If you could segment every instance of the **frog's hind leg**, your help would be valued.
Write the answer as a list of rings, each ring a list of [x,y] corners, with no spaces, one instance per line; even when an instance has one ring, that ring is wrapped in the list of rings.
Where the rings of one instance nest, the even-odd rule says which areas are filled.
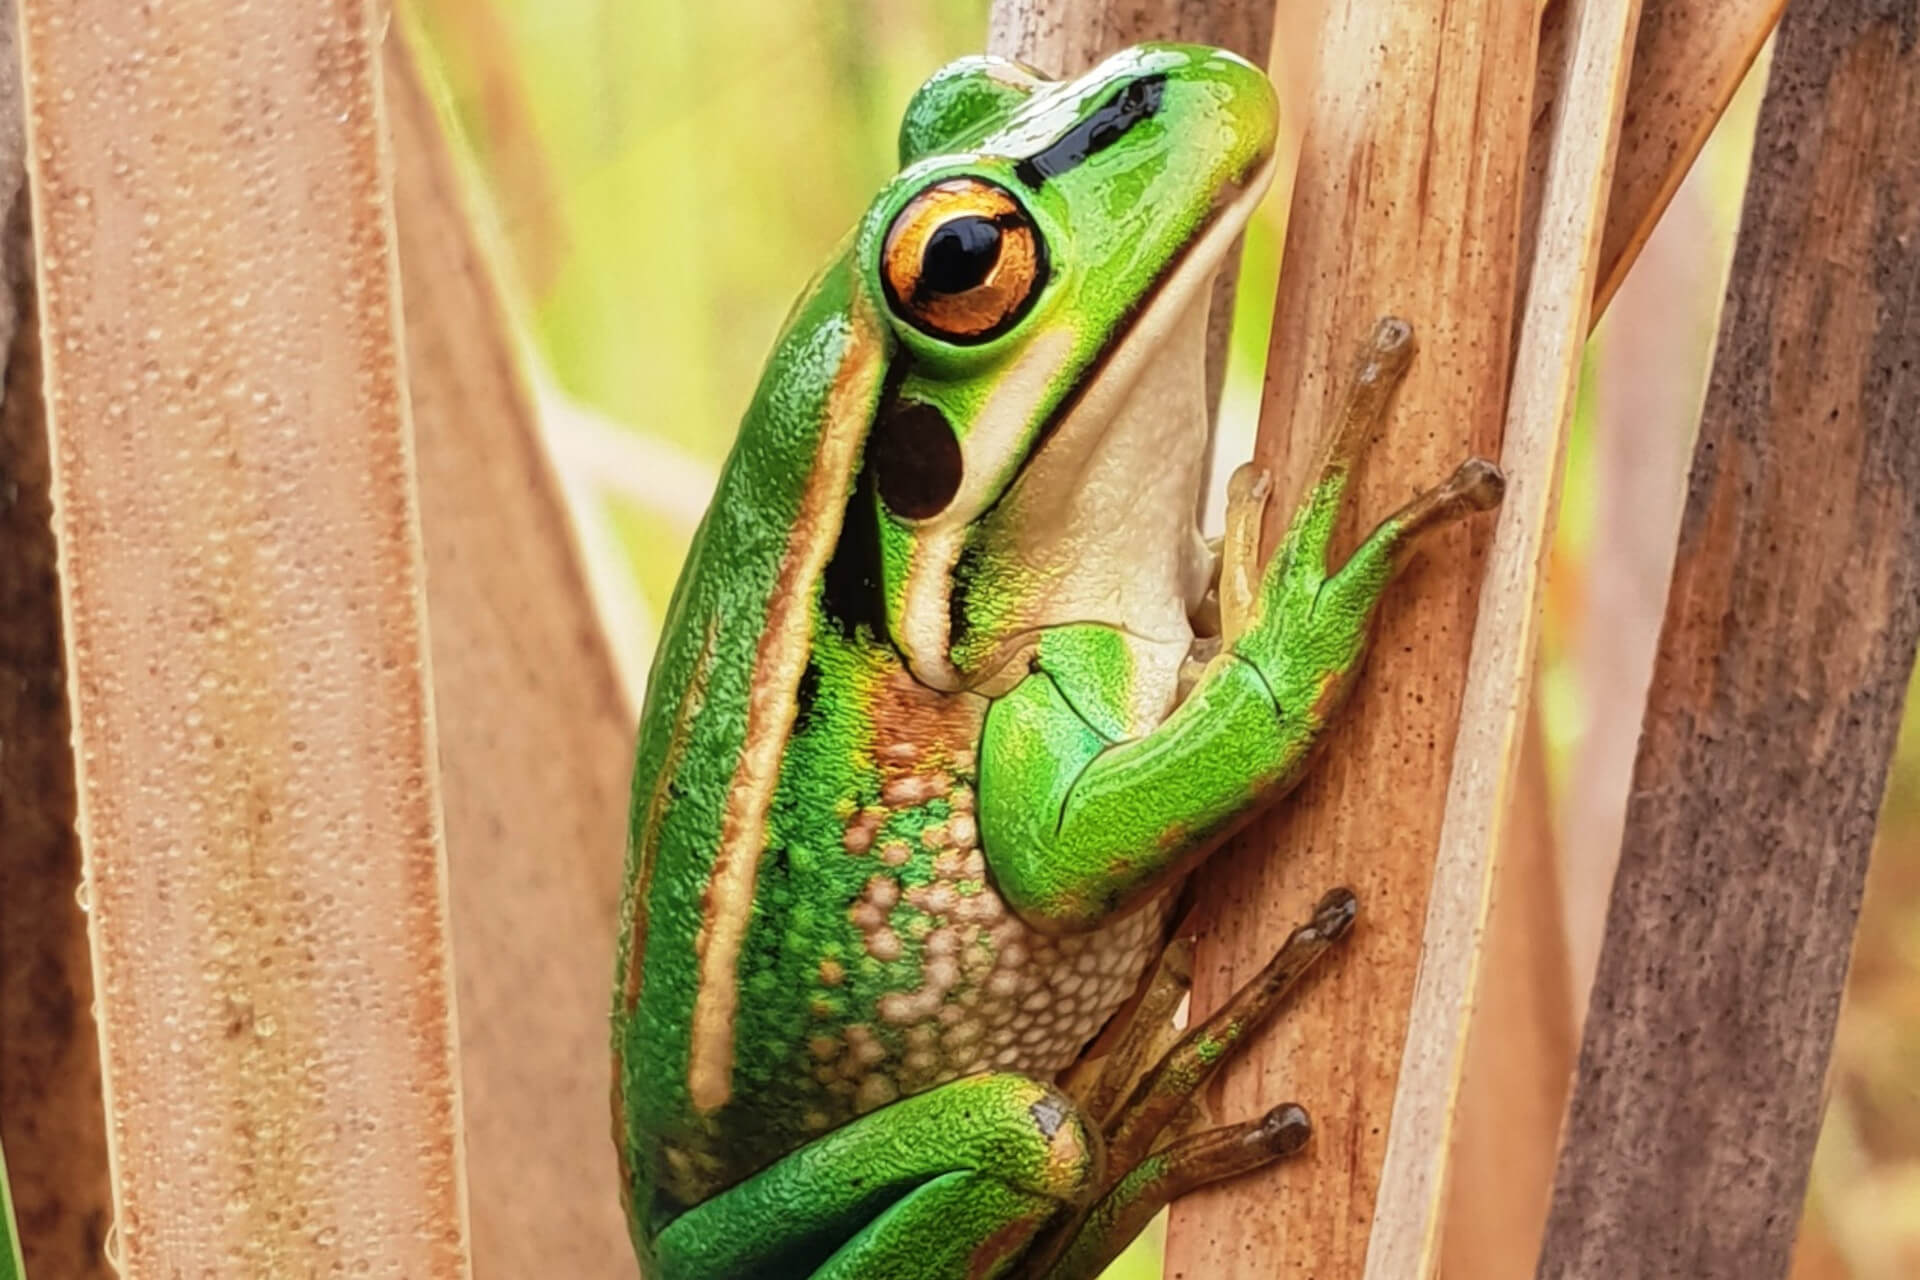
[[[903,1197],[811,1274],[810,1280],[966,1280],[1005,1277],[1042,1226],[1061,1211],[1058,1201],[1020,1189],[987,1174],[954,1172],[930,1180]]]
[[[740,1280],[781,1277],[839,1280],[883,1276],[906,1280],[968,1280],[1002,1276],[1049,1220],[1084,1201],[1103,1176],[1101,1135],[1066,1097],[1051,1086],[1016,1074],[984,1074],[955,1081],[874,1111],[797,1149],[760,1173],[673,1220],[657,1237],[660,1280]]]
[[[1221,1009],[1188,1032],[1135,1082],[1125,1101],[1102,1120],[1107,1142],[1108,1174],[1097,1186],[1086,1213],[1062,1216],[1034,1249],[1029,1275],[1039,1280],[1076,1280],[1097,1276],[1161,1207],[1193,1188],[1246,1172],[1299,1151],[1312,1132],[1307,1115],[1297,1104],[1284,1105],[1253,1121],[1183,1135],[1179,1132],[1197,1112],[1194,1102],[1239,1045],[1278,1011],[1304,974],[1350,933],[1358,905],[1350,890],[1336,889],[1323,897],[1310,921],[1295,929],[1259,974],[1233,994]],[[1113,1081],[1102,1079],[1103,1093],[1112,1089]]]
[[[1302,977],[1351,931],[1358,903],[1350,890],[1338,888],[1323,896],[1310,921],[1294,929],[1259,974],[1232,994],[1223,1006],[1198,1026],[1191,1028],[1134,1086],[1126,1102],[1104,1122],[1110,1173],[1102,1192],[1142,1158],[1193,1098],[1204,1089],[1239,1045],[1277,1011]]]
[[[1164,1056],[1179,1038],[1175,1020],[1180,1006],[1190,992],[1193,938],[1176,935],[1167,941],[1139,997],[1115,1017],[1125,1020],[1117,1040],[1101,1057],[1089,1064],[1084,1077],[1076,1077],[1064,1086],[1092,1122],[1103,1126],[1114,1115],[1146,1068]]]

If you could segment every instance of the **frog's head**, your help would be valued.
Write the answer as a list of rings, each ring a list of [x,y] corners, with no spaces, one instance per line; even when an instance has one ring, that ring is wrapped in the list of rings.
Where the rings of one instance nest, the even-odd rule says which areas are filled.
[[[920,680],[939,689],[1006,687],[1044,628],[1078,621],[1111,624],[1136,641],[1136,658],[1177,664],[1191,640],[1186,613],[1204,587],[1204,555],[1195,525],[1207,435],[1203,348],[1211,281],[1271,177],[1277,121],[1276,96],[1261,71],[1228,53],[1194,46],[1148,45],[1121,52],[1078,80],[1052,83],[1006,61],[972,58],[945,68],[917,93],[901,132],[903,170],[877,199],[855,235],[855,263],[890,329],[894,352],[869,439],[854,519],[871,518],[881,622]]]

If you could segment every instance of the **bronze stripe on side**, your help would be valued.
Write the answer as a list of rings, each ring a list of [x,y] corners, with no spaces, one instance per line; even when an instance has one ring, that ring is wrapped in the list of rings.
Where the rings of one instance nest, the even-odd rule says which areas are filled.
[[[862,297],[856,293],[846,353],[828,395],[825,423],[784,558],[768,602],[766,625],[757,650],[743,747],[729,793],[696,947],[699,968],[688,1063],[689,1098],[697,1111],[712,1112],[730,1099],[738,993],[737,965],[751,916],[756,877],[765,842],[767,818],[782,757],[797,710],[797,691],[807,661],[813,597],[838,539],[848,495],[881,373],[881,340],[876,321]]]

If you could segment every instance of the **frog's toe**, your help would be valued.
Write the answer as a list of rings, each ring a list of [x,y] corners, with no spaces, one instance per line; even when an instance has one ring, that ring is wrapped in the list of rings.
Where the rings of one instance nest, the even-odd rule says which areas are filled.
[[[1389,315],[1379,318],[1369,336],[1363,356],[1363,370],[1370,363],[1365,357],[1390,366],[1393,362],[1408,362],[1414,353],[1416,344],[1414,328],[1410,322],[1398,316]]]
[[[1095,1280],[1165,1205],[1196,1188],[1231,1178],[1293,1155],[1304,1148],[1313,1130],[1305,1110],[1289,1102],[1252,1121],[1220,1127],[1178,1138],[1128,1171],[1035,1273],[1039,1280]]]
[[[1469,511],[1489,510],[1499,505],[1505,495],[1506,481],[1504,473],[1498,465],[1484,458],[1472,457],[1459,466],[1443,487],[1457,495],[1462,505]]]
[[[1243,633],[1250,623],[1263,572],[1259,554],[1264,519],[1273,491],[1273,476],[1265,467],[1249,462],[1238,467],[1229,480],[1225,532],[1221,541],[1217,589],[1220,618],[1218,633],[1229,642]]]
[[[1323,940],[1333,943],[1342,940],[1351,929],[1359,910],[1357,895],[1348,887],[1342,886],[1326,892],[1316,906],[1310,925],[1313,931]]]

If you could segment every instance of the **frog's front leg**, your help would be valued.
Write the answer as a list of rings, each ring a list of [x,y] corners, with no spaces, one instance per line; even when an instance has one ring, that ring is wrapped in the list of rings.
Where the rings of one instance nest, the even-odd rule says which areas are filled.
[[[656,1239],[659,1280],[743,1280],[774,1277],[819,1280],[948,1280],[1002,1276],[1049,1220],[1086,1199],[1102,1179],[1104,1161],[1101,1135],[1066,1096],[1048,1084],[1002,1072],[962,1078],[872,1112],[792,1152],[760,1173],[676,1218]]]
[[[993,704],[984,725],[980,793],[981,838],[1000,893],[1023,919],[1042,931],[1073,932],[1093,927],[1155,895],[1265,801],[1292,784],[1352,683],[1382,596],[1419,534],[1498,503],[1504,485],[1497,467],[1476,458],[1379,525],[1336,572],[1327,566],[1328,549],[1358,449],[1380,421],[1413,352],[1411,328],[1389,319],[1378,326],[1363,352],[1316,478],[1249,598],[1240,564],[1252,543],[1243,519],[1224,545],[1220,595],[1224,643],[1167,719],[1145,735],[1124,740],[1096,708],[1101,690],[1124,684],[1124,675],[1089,669],[1085,656],[1099,649],[1083,643],[1051,646],[1044,636],[1031,674]],[[1265,502],[1255,487],[1239,506]]]

